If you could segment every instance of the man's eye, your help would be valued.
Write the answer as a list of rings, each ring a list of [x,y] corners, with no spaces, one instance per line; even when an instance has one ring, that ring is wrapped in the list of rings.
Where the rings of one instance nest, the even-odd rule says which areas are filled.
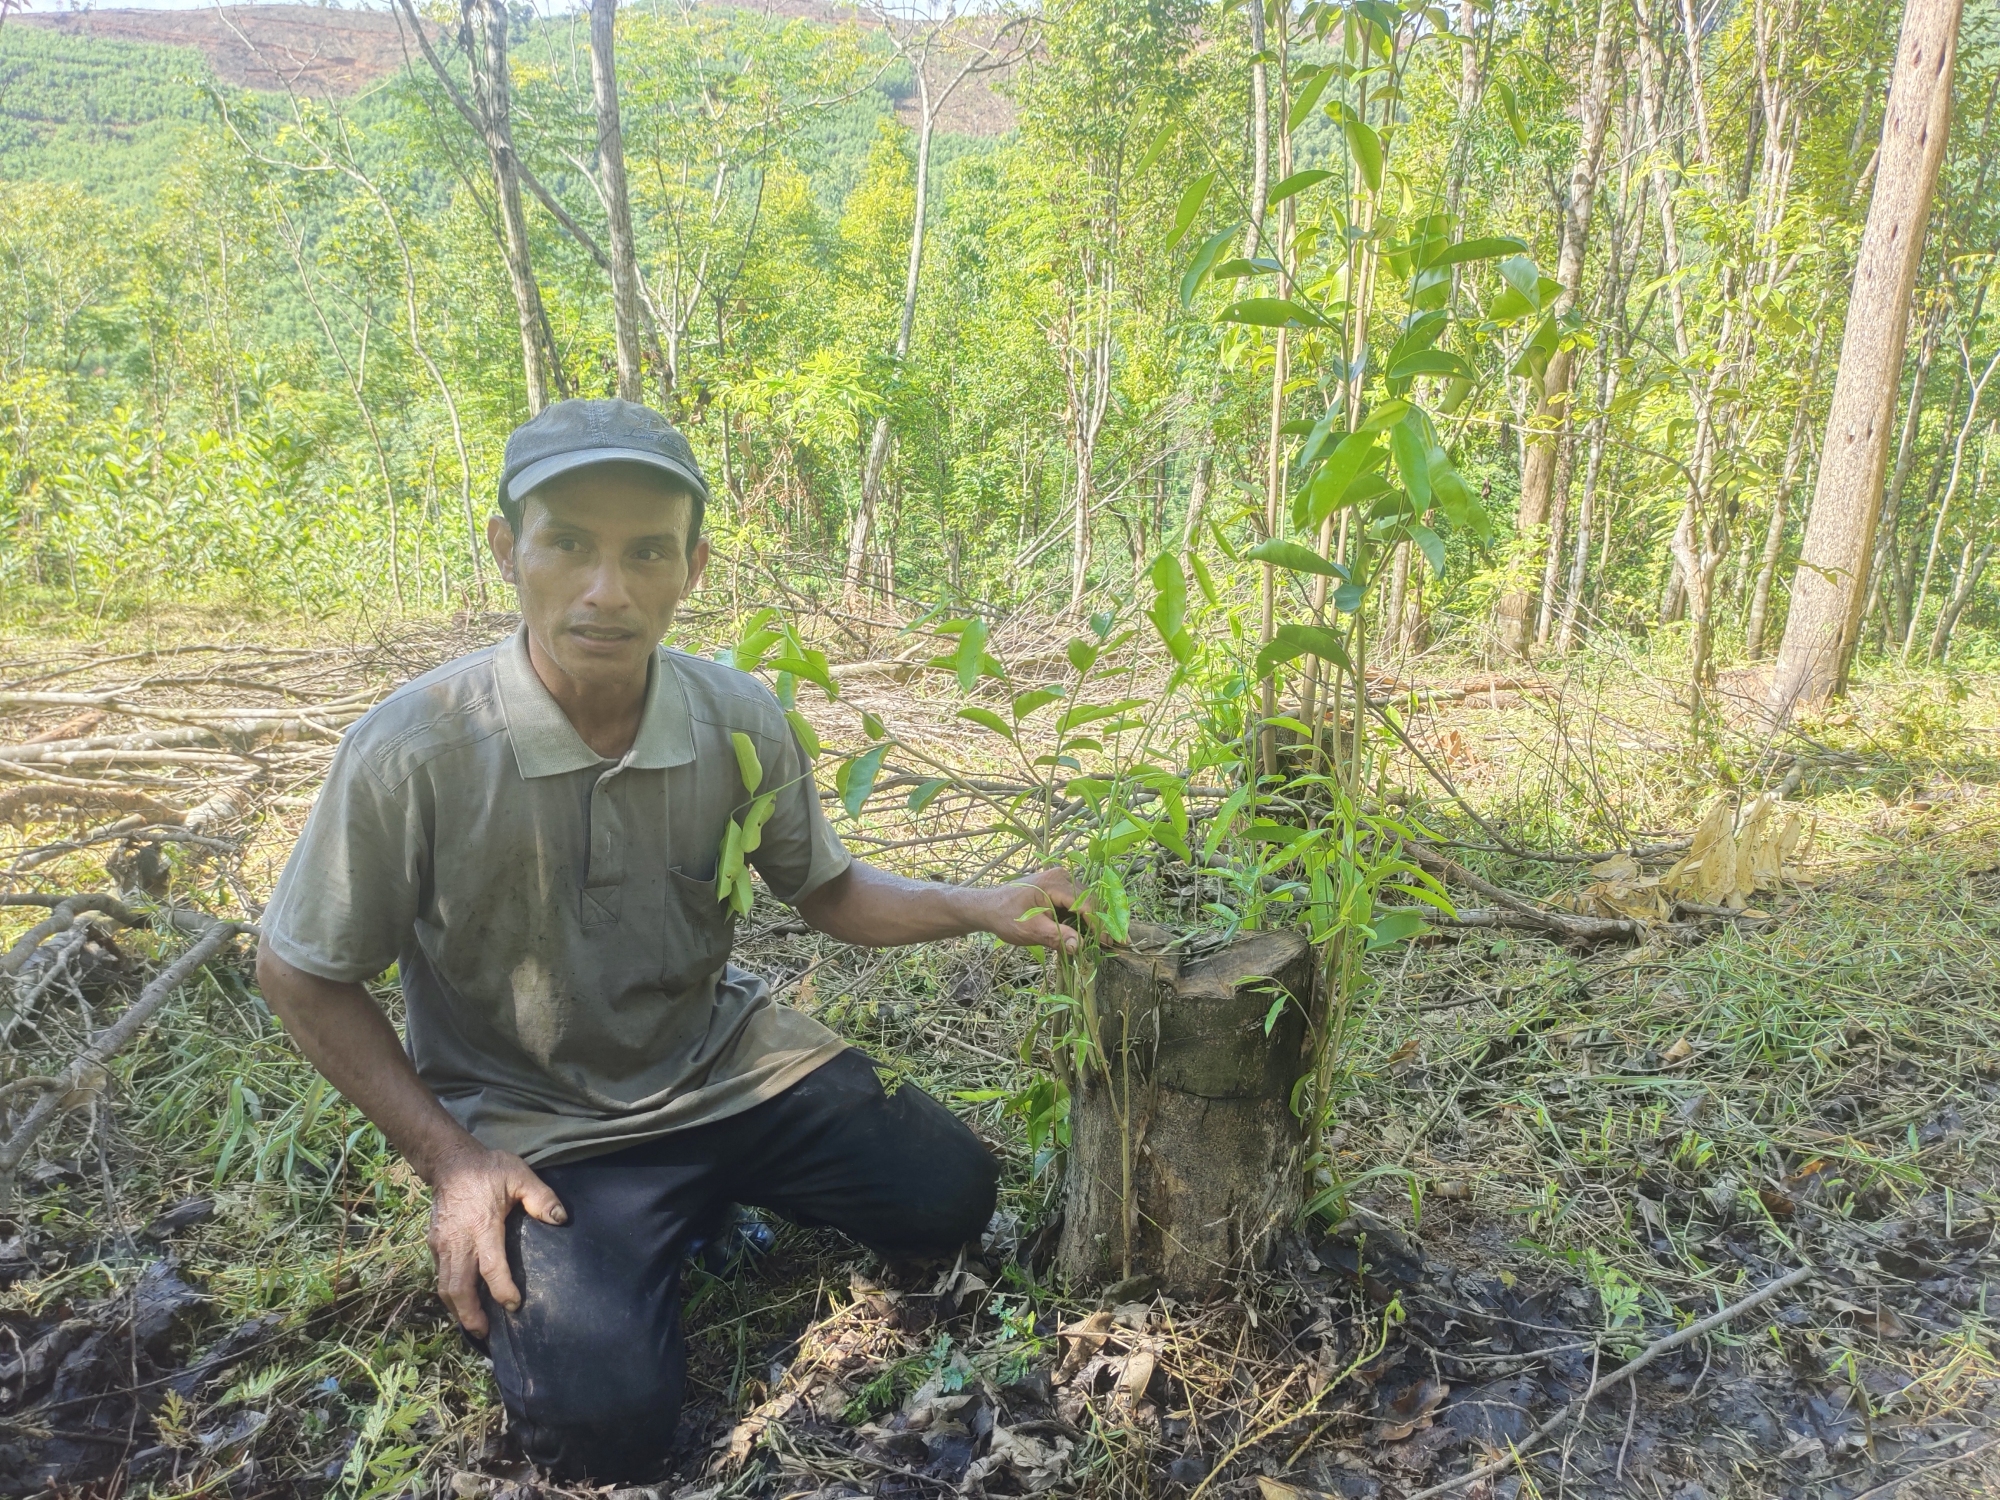
[[[637,549],[634,554],[635,558],[640,561],[651,562],[664,560],[666,553],[661,549],[648,547]]]
[[[580,549],[580,544],[574,537],[559,537],[554,544],[559,550],[573,552]]]

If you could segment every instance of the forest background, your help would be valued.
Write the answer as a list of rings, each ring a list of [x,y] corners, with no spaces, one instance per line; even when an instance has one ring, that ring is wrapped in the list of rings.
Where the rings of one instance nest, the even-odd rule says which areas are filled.
[[[645,376],[715,476],[724,558],[821,603],[861,585],[912,612],[975,601],[993,613],[1129,585],[1167,544],[1222,562],[1263,534],[1274,332],[1215,320],[1259,275],[1182,289],[1195,246],[1251,214],[1253,42],[1241,7],[1092,0],[937,43],[924,81],[934,96],[971,62],[928,147],[926,238],[905,354],[898,358],[922,109],[907,53],[930,34],[911,20],[634,5],[617,23],[633,233],[654,337]],[[503,436],[527,411],[520,337],[484,151],[390,16],[354,14],[378,26],[373,80],[292,65],[312,49],[237,38],[266,68],[261,92],[219,81],[204,54],[67,27],[0,27],[1,523],[0,584],[10,618],[115,619],[158,602],[222,601],[311,614],[465,609],[493,597],[479,539]],[[1512,592],[1537,639],[1561,649],[1603,633],[1686,652],[1689,482],[1703,492],[1708,586],[1692,602],[1724,663],[1774,649],[1816,470],[1901,6],[1770,2],[1632,16],[1587,2],[1441,12],[1383,119],[1394,151],[1383,211],[1403,226],[1442,211],[1459,237],[1518,236],[1543,276],[1558,272],[1568,203],[1587,185],[1577,264],[1547,319],[1459,321],[1461,353],[1490,378],[1441,380],[1455,459],[1496,523],[1490,536],[1437,519],[1452,589],[1423,593],[1423,567],[1382,572],[1384,630],[1400,645],[1490,645],[1496,608]],[[2000,188],[1992,173],[2000,27],[1978,6],[1963,22],[1952,130],[1916,290],[1863,655],[1971,660],[1991,649],[1996,335],[1987,312]],[[575,225],[601,225],[586,17],[516,10],[510,21],[515,142],[524,166]],[[525,219],[556,393],[606,394],[616,386],[612,301],[596,254],[529,194]],[[1335,112],[1298,97],[1339,44],[1300,38],[1278,74],[1289,173],[1350,169]],[[1522,524],[1515,508],[1545,361],[1558,345],[1571,362],[1552,479]],[[1290,451],[1328,402],[1323,367],[1284,382]],[[1339,236],[1346,197],[1295,191],[1289,233]],[[1453,296],[1489,304],[1502,281],[1470,266]],[[876,427],[890,437],[865,505]],[[1607,28],[1611,68],[1591,67]]]

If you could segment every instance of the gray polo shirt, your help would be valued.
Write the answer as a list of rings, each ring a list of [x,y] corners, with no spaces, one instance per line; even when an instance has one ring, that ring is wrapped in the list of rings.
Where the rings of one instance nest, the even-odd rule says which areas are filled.
[[[542,1164],[577,1159],[727,1116],[772,1097],[839,1053],[845,1044],[817,1022],[774,1003],[763,979],[729,964],[734,919],[717,897],[713,876],[730,817],[749,804],[730,732],[750,735],[777,803],[751,862],[774,895],[793,903],[845,870],[851,859],[822,814],[809,763],[771,693],[751,676],[671,649],[657,652],[634,747],[614,762],[588,748],[532,670],[523,633],[407,683],[346,732],[325,785],[261,923],[265,939],[287,963],[333,981],[365,981],[397,963],[407,1009],[407,1044],[420,1075],[449,1111],[482,1142]]]

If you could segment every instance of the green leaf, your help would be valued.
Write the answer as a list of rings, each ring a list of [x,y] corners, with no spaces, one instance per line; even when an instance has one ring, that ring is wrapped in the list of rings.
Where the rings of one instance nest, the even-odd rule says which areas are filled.
[[[1049,703],[1061,700],[1065,693],[1059,688],[1050,687],[1028,690],[1014,696],[1011,705],[1011,712],[1016,723],[1023,721]]]
[[[1301,89],[1287,118],[1287,130],[1295,133],[1315,108],[1328,85],[1337,74],[1338,65],[1329,63],[1315,71]]]
[[[1171,647],[1175,639],[1182,631],[1186,606],[1186,582],[1179,563],[1170,553],[1162,552],[1152,565],[1151,576],[1155,591],[1155,600],[1149,615],[1163,641]]]
[[[1156,133],[1134,170],[1135,176],[1144,174],[1157,160],[1171,142],[1179,128],[1179,121],[1169,119]]]
[[[1452,464],[1437,450],[1431,454],[1429,472],[1434,502],[1455,524],[1475,525],[1474,511],[1479,509],[1477,501]],[[1483,522],[1483,510],[1479,516]]]
[[[1399,474],[1416,512],[1420,514],[1429,507],[1431,497],[1428,442],[1417,413],[1412,412],[1390,429],[1391,451]]]
[[[1104,932],[1116,943],[1122,945],[1129,942],[1129,929],[1131,918],[1131,904],[1128,892],[1115,868],[1106,867],[1097,884],[1095,909]]]
[[[730,901],[733,883],[742,874],[744,867],[742,848],[743,829],[738,820],[731,818],[717,864],[717,894],[720,901]]]
[[[1269,675],[1277,664],[1308,654],[1333,662],[1345,669],[1352,669],[1344,646],[1334,631],[1323,627],[1295,623],[1279,626],[1272,639],[1258,654],[1252,676],[1259,680]]]
[[[1194,573],[1197,583],[1210,606],[1214,607],[1220,604],[1219,594],[1206,564],[1198,553],[1190,552],[1188,558],[1190,569]]]
[[[1301,472],[1308,468],[1318,459],[1327,440],[1333,436],[1334,425],[1343,415],[1343,392],[1336,391],[1334,400],[1320,417],[1304,428],[1307,437],[1295,461]],[[1287,428],[1294,427],[1294,423],[1286,423]]]
[[[1528,247],[1525,242],[1513,237],[1483,237],[1458,242],[1448,246],[1435,256],[1420,263],[1425,270],[1525,253]]]
[[[742,824],[741,850],[745,857],[761,848],[761,831],[775,809],[776,797],[775,793],[766,793],[754,801]]]
[[[754,794],[762,783],[763,771],[756,747],[748,735],[740,731],[732,731],[731,738],[743,785],[747,792]]]
[[[1152,700],[1142,698],[1131,698],[1110,704],[1075,704],[1057,718],[1057,732],[1066,734],[1074,729],[1129,714],[1132,710],[1148,706]]]
[[[1233,225],[1217,231],[1197,250],[1179,286],[1183,308],[1191,307],[1193,297],[1215,263],[1227,250],[1239,231],[1241,225]]]
[[[1524,148],[1529,145],[1529,137],[1521,116],[1515,93],[1509,84],[1503,80],[1493,82],[1493,89],[1518,145]]]
[[[1232,562],[1240,560],[1239,552],[1223,530],[1221,524],[1215,517],[1211,516],[1207,522],[1209,533],[1226,559]]]
[[[1541,277],[1533,259],[1523,253],[1501,259],[1498,269],[1504,281],[1533,306],[1539,309],[1541,302],[1539,287]]]
[[[1266,200],[1267,206],[1274,206],[1295,195],[1334,177],[1335,173],[1322,169],[1309,169],[1291,174],[1269,188]]]
[[[857,819],[876,781],[888,746],[882,743],[852,758],[841,766],[836,774],[836,789],[850,817]]]
[[[1411,528],[1411,537],[1431,566],[1434,576],[1442,577],[1445,570],[1445,549],[1442,539],[1431,529],[1422,525],[1416,525]]]
[[[1302,544],[1277,539],[1269,539],[1250,549],[1246,554],[1249,559],[1298,572],[1305,572],[1330,577],[1343,577],[1345,570]]]
[[[1217,178],[1216,171],[1211,171],[1194,180],[1184,191],[1177,206],[1173,225],[1166,242],[1169,251],[1175,247],[1190,229],[1204,204]]]
[[[964,708],[958,711],[958,717],[979,725],[997,733],[1011,742],[1015,737],[1015,730],[1008,722],[990,709],[975,706]]]
[[[1357,430],[1361,433],[1372,434],[1379,432],[1402,420],[1411,409],[1409,403],[1401,400],[1389,400],[1381,403],[1372,408]]]
[[[1291,299],[1265,297],[1241,300],[1228,306],[1217,315],[1217,321],[1264,327],[1325,327],[1325,320],[1316,312]]]
[[[1252,788],[1246,784],[1235,789],[1219,808],[1211,821],[1209,834],[1203,845],[1203,862],[1212,862],[1222,842],[1226,838],[1235,818],[1240,814],[1248,802]]]
[[[862,722],[865,733],[871,741],[889,738],[888,730],[881,720],[871,712],[864,710],[862,714]]]
[[[767,665],[774,670],[791,673],[820,687],[829,699],[837,697],[838,690],[831,676],[828,662],[824,652],[811,648],[805,648],[798,651],[774,658]]]
[[[1370,935],[1367,946],[1370,951],[1377,950],[1419,935],[1428,930],[1427,924],[1414,912],[1390,911],[1375,915],[1370,924]]]
[[[815,729],[803,715],[796,710],[788,710],[785,716],[809,759],[817,759],[821,752],[822,746]]]
[[[988,626],[984,620],[975,618],[966,622],[959,636],[959,644],[954,656],[954,666],[961,691],[970,693],[976,685],[984,662],[984,645],[988,635]]]
[[[1100,647],[1095,643],[1081,637],[1071,638],[1066,647],[1066,656],[1073,669],[1081,675],[1089,672],[1098,658]]]
[[[923,812],[942,790],[950,784],[948,778],[930,778],[912,790],[907,800],[907,810],[914,814]]]
[[[1376,434],[1358,431],[1346,435],[1316,474],[1309,490],[1308,524],[1316,528],[1341,505],[1351,483],[1366,468],[1376,451]]]
[[[1211,273],[1216,281],[1234,280],[1261,274],[1272,274],[1282,272],[1284,268],[1280,263],[1260,257],[1256,258],[1233,257],[1217,264]]]
[[[1379,193],[1382,185],[1383,159],[1380,138],[1372,128],[1358,120],[1343,121],[1342,129],[1351,155],[1371,191]]]
[[[1419,351],[1402,357],[1386,372],[1391,380],[1421,375],[1451,376],[1475,381],[1478,375],[1468,361],[1458,354],[1448,351],[1432,349]]]

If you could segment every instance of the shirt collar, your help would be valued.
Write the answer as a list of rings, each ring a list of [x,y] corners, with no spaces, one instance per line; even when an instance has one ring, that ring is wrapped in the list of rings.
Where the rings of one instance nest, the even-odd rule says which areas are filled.
[[[498,692],[520,775],[527,780],[601,767],[605,760],[586,744],[536,674],[529,658],[526,626],[494,650]],[[685,691],[667,653],[656,650],[649,674],[645,703],[637,737],[622,763],[637,769],[659,769],[693,760],[693,742]]]

